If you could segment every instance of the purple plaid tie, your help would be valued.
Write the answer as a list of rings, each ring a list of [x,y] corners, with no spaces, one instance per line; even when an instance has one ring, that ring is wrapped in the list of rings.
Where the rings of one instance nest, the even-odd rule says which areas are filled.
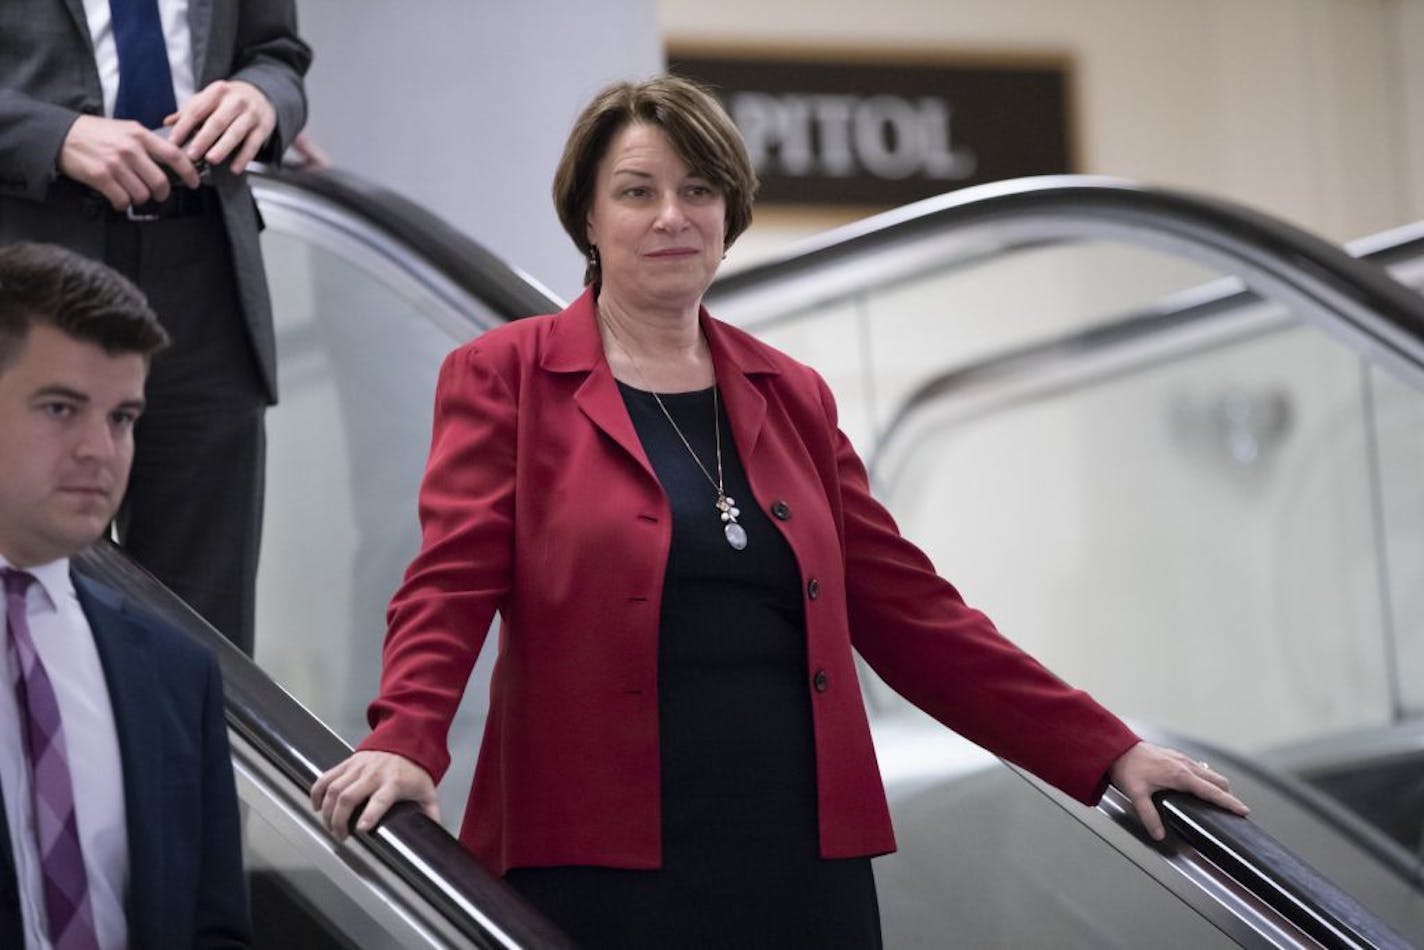
[[[38,839],[49,935],[55,950],[97,950],[98,944],[77,825],[74,800],[57,697],[29,633],[25,593],[35,578],[27,572],[2,567],[9,631],[7,648],[31,771],[35,825]]]

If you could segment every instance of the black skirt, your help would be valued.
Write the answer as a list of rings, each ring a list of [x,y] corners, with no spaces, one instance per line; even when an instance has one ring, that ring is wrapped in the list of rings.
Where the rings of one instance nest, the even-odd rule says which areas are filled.
[[[700,469],[650,394],[621,386],[639,437],[671,503],[674,524],[661,610],[658,683],[663,851],[661,868],[652,871],[584,866],[510,869],[505,880],[586,948],[879,948],[882,942],[874,881],[869,858],[823,860],[819,853],[815,769],[800,569],[788,544],[753,498],[724,412],[714,428],[712,390],[662,396],[663,403],[707,470]],[[739,552],[727,543],[715,501],[717,427],[721,436],[724,489],[737,503],[749,543]]]

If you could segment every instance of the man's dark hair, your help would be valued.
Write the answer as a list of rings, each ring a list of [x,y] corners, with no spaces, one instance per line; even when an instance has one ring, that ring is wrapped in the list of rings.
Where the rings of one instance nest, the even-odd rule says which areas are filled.
[[[147,358],[167,346],[170,339],[142,293],[129,281],[105,265],[55,245],[23,242],[0,246],[0,372],[7,368],[20,354],[33,323],[47,324],[76,339],[93,343],[111,355],[137,353]]]

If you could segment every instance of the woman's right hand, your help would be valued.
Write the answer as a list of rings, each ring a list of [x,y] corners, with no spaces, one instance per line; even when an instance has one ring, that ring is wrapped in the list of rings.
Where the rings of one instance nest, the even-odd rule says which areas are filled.
[[[356,825],[356,831],[369,832],[397,801],[414,801],[431,820],[439,821],[435,784],[429,773],[415,762],[398,754],[380,751],[358,751],[319,777],[311,791],[312,807],[321,813],[324,824],[339,841],[344,841],[348,834],[351,815],[364,803],[365,807]]]

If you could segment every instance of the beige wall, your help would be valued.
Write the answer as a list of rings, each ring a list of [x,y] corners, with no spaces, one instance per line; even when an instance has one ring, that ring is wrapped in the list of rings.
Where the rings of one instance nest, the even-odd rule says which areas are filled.
[[[972,52],[1068,52],[1077,63],[1078,138],[1084,171],[1125,176],[1211,193],[1255,205],[1340,241],[1424,217],[1424,64],[1424,0],[944,0],[890,0],[876,4],[847,0],[769,4],[761,0],[657,0],[661,30],[668,40],[882,47],[889,56],[906,47]],[[783,228],[785,238],[810,228]]]
[[[1394,72],[1391,83],[1397,94],[1398,103],[1394,111],[1402,120],[1399,132],[1401,159],[1408,184],[1406,207],[1415,219],[1424,218],[1424,55],[1424,0],[1394,0],[1390,3],[1392,19],[1391,24],[1394,47],[1390,53]]]
[[[462,0],[298,0],[300,29],[316,54],[307,84],[310,106],[309,134],[330,153],[335,165],[420,203],[566,298],[578,294],[582,269],[581,257],[559,226],[548,194],[555,166],[572,120],[593,92],[612,79],[656,70],[662,60],[652,0],[620,0],[616,5],[575,0],[541,0],[536,4]]]

